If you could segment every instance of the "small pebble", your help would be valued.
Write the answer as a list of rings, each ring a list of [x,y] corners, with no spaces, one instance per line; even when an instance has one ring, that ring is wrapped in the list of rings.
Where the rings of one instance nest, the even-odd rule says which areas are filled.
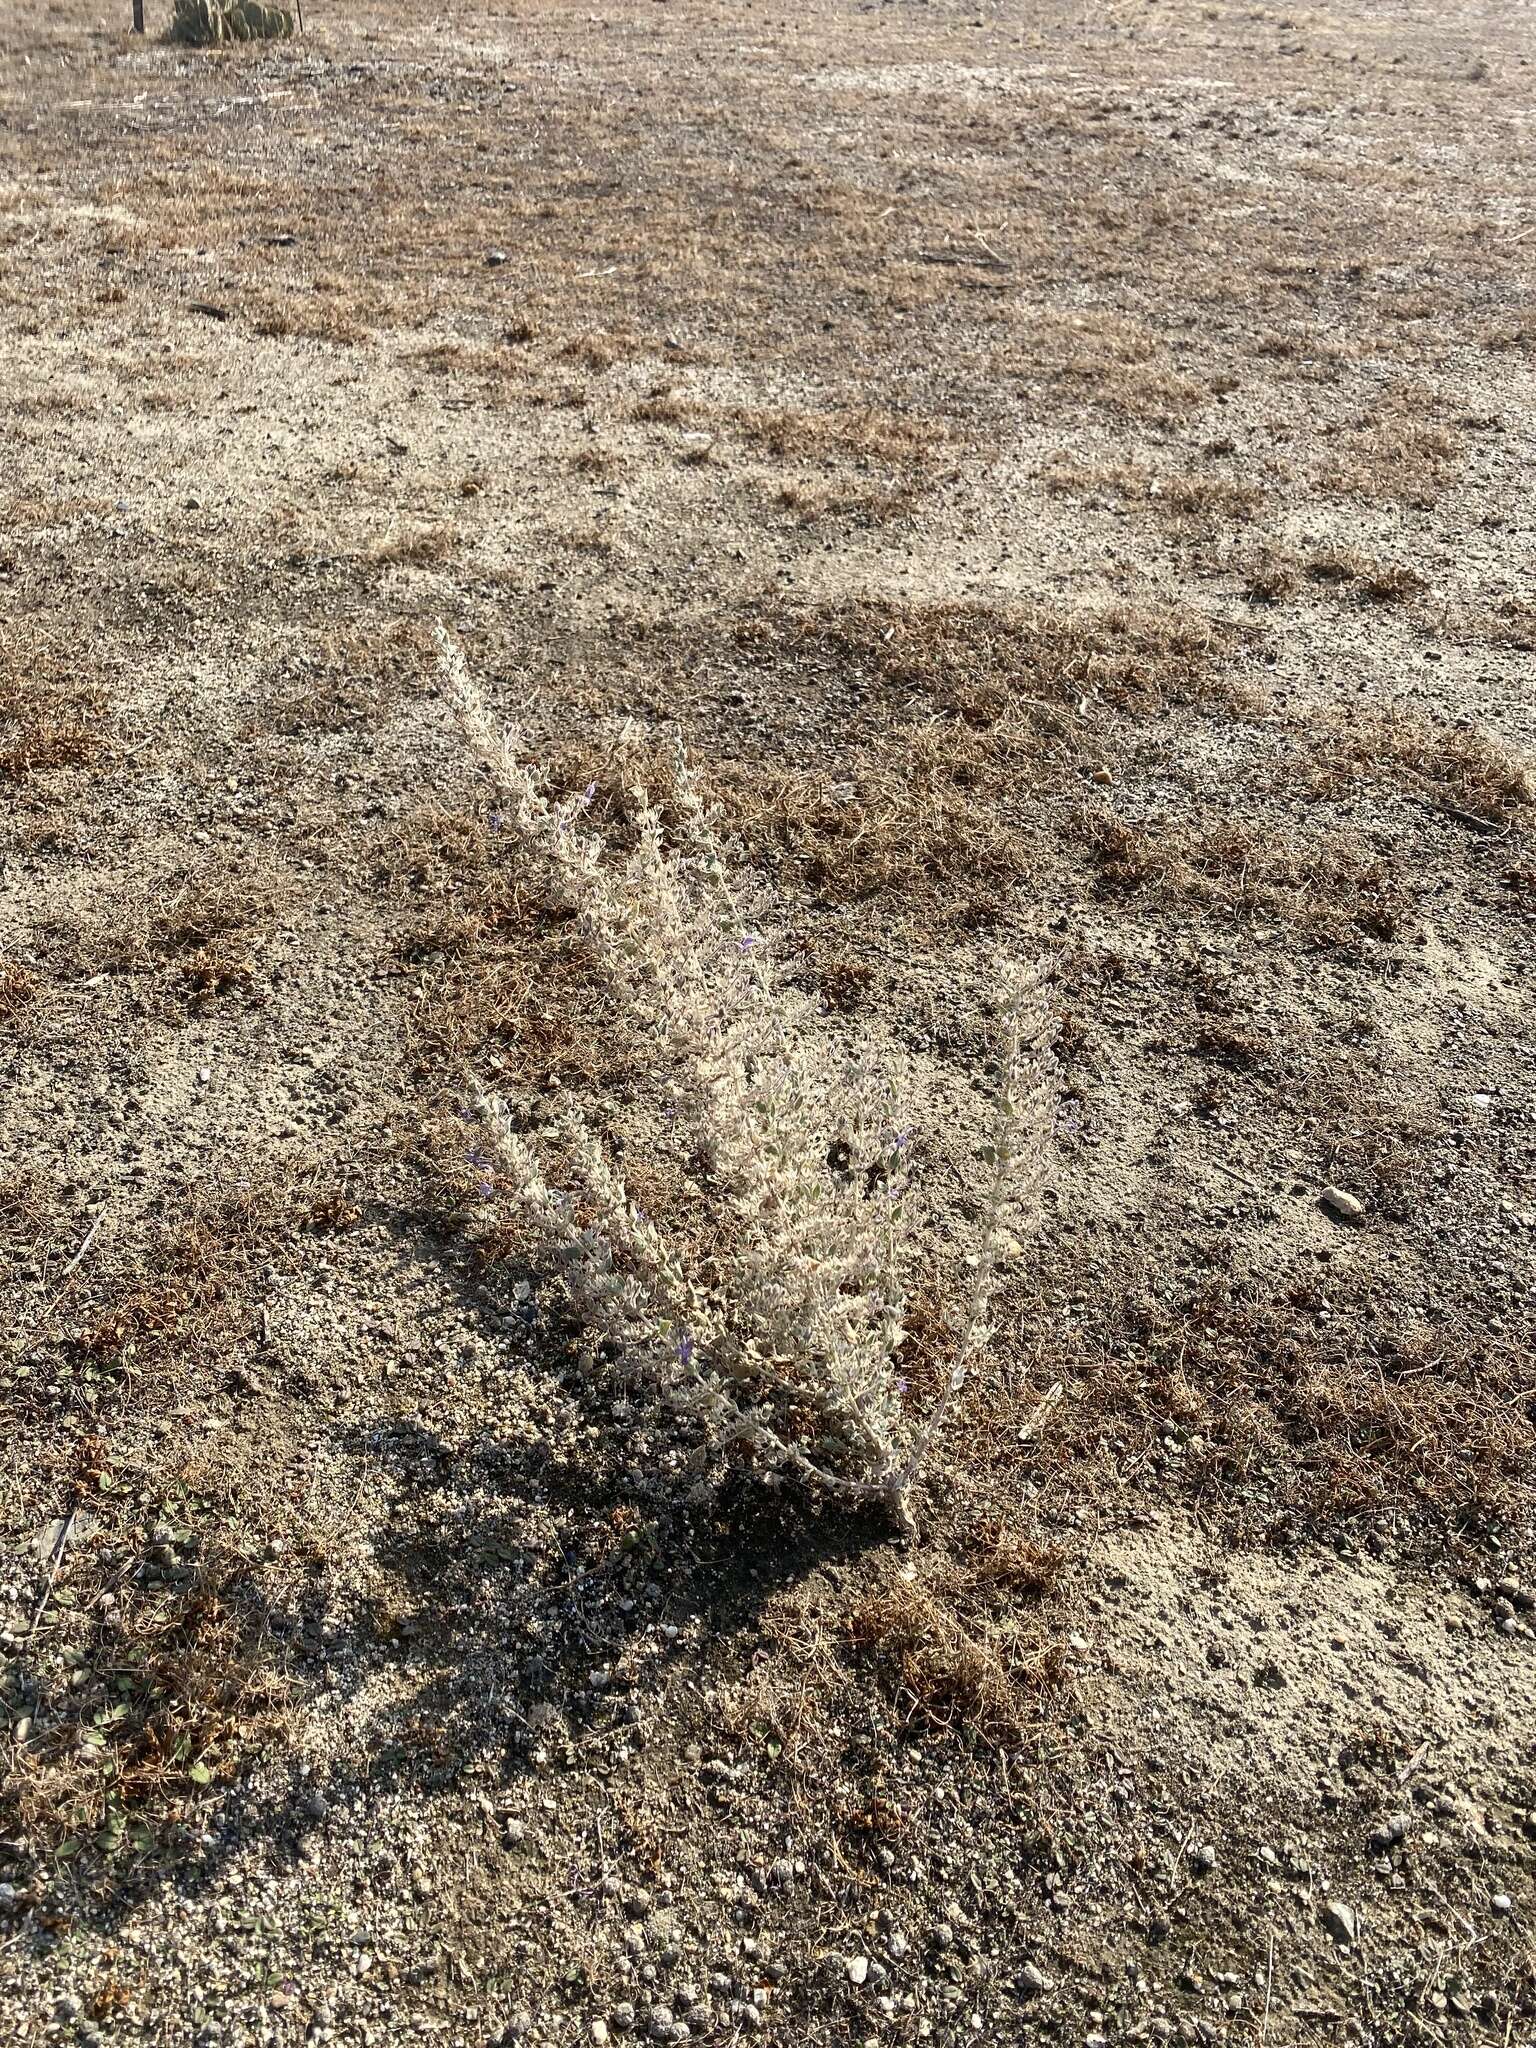
[[[1341,1944],[1354,1944],[1357,1934],[1357,1922],[1353,1909],[1341,1902],[1330,1900],[1323,1905],[1321,1918],[1324,1929],[1333,1940]]]

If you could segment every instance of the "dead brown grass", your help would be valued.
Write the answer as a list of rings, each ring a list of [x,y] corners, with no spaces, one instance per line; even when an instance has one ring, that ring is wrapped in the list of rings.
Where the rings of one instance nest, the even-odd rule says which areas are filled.
[[[451,526],[440,524],[392,533],[375,542],[369,550],[369,560],[379,567],[437,567],[445,563],[456,550],[458,538]]]
[[[569,338],[559,346],[557,353],[560,358],[595,372],[605,371],[624,359],[629,350],[629,344],[618,336],[593,332]]]
[[[932,1733],[963,1737],[1004,1749],[1018,1746],[1039,1714],[1043,1697],[1061,1686],[1065,1670],[1059,1648],[1032,1623],[1029,1608],[1055,1591],[1066,1557],[1060,1549],[1036,1545],[994,1517],[961,1528],[954,1549],[930,1560],[926,1574],[891,1573],[848,1614],[845,1630],[855,1652],[869,1658],[906,1716]]]
[[[792,482],[780,486],[775,494],[775,504],[793,515],[799,525],[810,526],[826,521],[844,520],[859,526],[873,526],[910,516],[919,502],[919,494],[906,484],[896,483],[884,489],[826,485],[808,485]]]
[[[1401,602],[1427,589],[1426,580],[1407,565],[1385,564],[1349,546],[1330,544],[1311,550],[1304,559],[1304,573],[1310,581],[1327,585],[1348,586],[1361,601],[1384,604]]]
[[[102,685],[82,654],[69,652],[56,640],[19,621],[0,628],[0,782],[17,782],[71,768],[86,768],[97,762],[106,748],[107,701]]]
[[[1161,508],[1175,518],[1213,524],[1218,521],[1244,523],[1256,517],[1263,505],[1265,495],[1258,486],[1238,480],[1192,476],[1173,476],[1164,480],[1160,492],[1149,493],[1160,500]]]
[[[1481,636],[1487,644],[1525,652],[1536,652],[1536,600],[1509,598],[1498,602],[1481,622]]]
[[[985,728],[1026,698],[1071,705],[1086,695],[1099,695],[1117,708],[1153,711],[1172,705],[1212,702],[1256,708],[1252,695],[1223,672],[1222,657],[1235,646],[1233,634],[1189,610],[1118,605],[1083,611],[976,603],[908,604],[866,599],[799,613],[761,609],[736,627],[735,645],[748,659],[817,663],[860,686],[923,695],[938,710]]]
[[[1339,454],[1323,467],[1319,477],[1324,489],[1376,501],[1399,501],[1418,506],[1431,506],[1453,476],[1461,445],[1455,431],[1433,418],[1440,400],[1428,386],[1412,383],[1396,388],[1343,439]]]
[[[358,347],[367,342],[370,335],[370,325],[354,311],[344,306],[285,304],[270,304],[252,316],[252,329],[263,339],[318,342],[337,347]]]
[[[1207,824],[1163,818],[1132,822],[1099,808],[1081,812],[1075,829],[1095,864],[1099,891],[1113,896],[1153,896],[1247,920],[1272,920],[1296,928],[1319,943],[1341,943],[1358,936],[1391,937],[1399,931],[1407,904],[1402,879],[1360,835],[1342,829],[1289,835],[1283,840],[1236,819]]]
[[[1023,877],[1030,867],[1029,841],[1000,813],[994,789],[979,800],[957,779],[955,754],[915,733],[908,748],[898,742],[870,758],[850,780],[833,782],[824,775],[800,773],[755,780],[740,792],[736,809],[743,841],[754,857],[822,900],[847,903],[899,895],[929,906],[936,895],[949,897],[948,913],[968,922],[990,919],[1000,908],[996,892]],[[988,751],[989,782],[996,782],[995,757]]]
[[[34,971],[11,960],[0,958],[0,1025],[5,1025],[20,1017],[30,1006],[38,994],[40,986],[39,978]]]
[[[1178,370],[1159,336],[1139,322],[1118,313],[1101,311],[1069,312],[1051,309],[1023,314],[1025,342],[1022,358],[1011,353],[999,360],[999,373],[1033,383],[1044,372],[1065,395],[1079,390],[1093,404],[1118,417],[1170,427],[1209,401],[1212,394],[1207,384]]]
[[[469,814],[430,807],[410,817],[378,845],[373,883],[400,926],[394,951],[411,978],[409,1013],[411,1063],[434,1090],[458,1097],[465,1073],[515,1074],[535,1086],[554,1076],[562,1085],[598,1088],[619,1078],[628,1049],[595,963],[574,942],[567,919],[544,904],[505,855],[492,822]],[[617,777],[594,804],[594,822],[602,823],[612,802],[623,805],[625,785]],[[592,778],[586,759],[570,771]]]
[[[655,389],[633,407],[630,418],[644,424],[669,425],[682,425],[702,416],[701,409],[688,401],[671,386],[663,386]]]
[[[27,1858],[90,1859],[96,1867],[179,1847],[197,1807],[275,1730],[286,1690],[263,1643],[264,1608],[244,1557],[230,1545],[202,1545],[191,1535],[168,1530],[158,1541],[143,1529],[109,1544],[100,1533],[65,1553],[47,1616],[6,1676],[13,1739],[0,1785],[0,1828]]]
[[[1334,589],[1362,604],[1400,604],[1418,595],[1428,587],[1425,578],[1407,565],[1383,563],[1350,546],[1323,544],[1300,552],[1277,543],[1264,543],[1245,571],[1247,596],[1256,604],[1280,604],[1297,596],[1308,584]]]
[[[1298,1281],[1280,1297],[1254,1296],[1253,1281],[1216,1276],[1172,1296],[1132,1286],[1110,1304],[1074,1358],[1056,1364],[1081,1391],[1082,1403],[1044,1443],[1042,1453],[1058,1478],[1093,1489],[1092,1471],[1110,1454],[1126,1480],[1150,1490],[1164,1507],[1174,1497],[1274,1541],[1338,1530],[1389,1510],[1438,1530],[1505,1524],[1530,1512],[1536,1430],[1525,1410],[1518,1342],[1466,1326],[1440,1327],[1377,1312],[1360,1319],[1366,1301],[1343,1300],[1340,1285]]]
[[[1187,472],[1164,473],[1131,461],[1085,464],[1061,452],[1050,459],[1042,474],[1047,490],[1054,495],[1101,499],[1143,505],[1168,522],[1214,531],[1219,524],[1246,524],[1258,516],[1266,503],[1262,486],[1244,479]]]
[[[225,863],[181,869],[159,879],[153,895],[128,888],[101,911],[63,931],[55,948],[72,974],[170,972],[184,1001],[198,1007],[225,995],[259,1000],[263,987],[260,971],[262,954],[291,898],[291,883],[271,862]]]
[[[1367,778],[1395,781],[1453,813],[1493,825],[1507,826],[1522,819],[1536,802],[1536,780],[1531,767],[1506,745],[1473,728],[1460,725],[1437,725],[1404,710],[1327,714],[1313,723],[1306,737],[1313,788],[1332,796]]]
[[[1302,570],[1291,551],[1267,543],[1258,553],[1245,572],[1245,590],[1250,601],[1257,604],[1272,605],[1283,603],[1294,597],[1303,586]]]
[[[746,442],[778,458],[805,461],[852,461],[881,464],[901,471],[920,470],[942,457],[948,441],[942,426],[930,418],[906,418],[873,408],[842,410],[757,410],[738,408],[725,415]]]

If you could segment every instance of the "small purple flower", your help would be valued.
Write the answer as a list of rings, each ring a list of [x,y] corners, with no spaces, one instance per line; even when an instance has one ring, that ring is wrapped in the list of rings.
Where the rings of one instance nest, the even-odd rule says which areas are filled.
[[[686,1371],[691,1365],[695,1349],[694,1341],[691,1336],[685,1334],[678,1344],[677,1353],[679,1363]]]
[[[738,949],[743,954],[748,954],[760,943],[761,935],[754,933],[745,933],[738,942]]]
[[[505,828],[506,818],[505,813],[499,809],[490,814],[489,822],[491,830],[495,833],[499,833]]]

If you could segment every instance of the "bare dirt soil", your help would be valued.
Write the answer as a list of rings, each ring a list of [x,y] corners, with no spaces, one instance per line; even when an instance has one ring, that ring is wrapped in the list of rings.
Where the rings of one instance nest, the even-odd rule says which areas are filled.
[[[21,2043],[1130,2042],[1536,2040],[1536,1369],[1536,842],[1533,827],[1536,19],[1528,5],[828,5],[315,3],[303,39],[201,54],[126,35],[127,0],[57,0],[0,17],[0,1415],[0,2035]],[[1003,1328],[929,1475],[917,1544],[727,1466],[581,1357],[475,1185],[473,1085],[580,1096],[620,1129],[639,1054],[592,964],[509,863],[433,677],[433,620],[455,630],[496,703],[615,839],[682,732],[829,1043],[872,1042],[913,1106],[930,1227],[903,1368],[914,1409],[932,1399],[975,1200],[996,990],[1008,959],[1051,961],[1059,1092],[1043,1215],[1005,1294]]]

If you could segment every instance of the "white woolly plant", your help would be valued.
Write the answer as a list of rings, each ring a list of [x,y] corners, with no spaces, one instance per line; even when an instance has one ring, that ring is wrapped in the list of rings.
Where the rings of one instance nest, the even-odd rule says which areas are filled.
[[[453,640],[437,628],[444,693],[497,787],[500,828],[550,897],[575,917],[595,957],[654,1045],[674,1127],[702,1157],[726,1215],[710,1256],[686,1252],[636,1205],[600,1139],[574,1114],[532,1143],[498,1099],[480,1102],[499,1192],[534,1228],[535,1262],[555,1269],[587,1331],[773,1470],[792,1469],[831,1495],[883,1504],[910,1530],[910,1489],[950,1407],[984,1345],[1012,1208],[1041,1162],[1047,1019],[1037,974],[1022,975],[1008,1002],[980,1238],[945,1388],[918,1429],[908,1427],[894,1361],[904,1336],[901,1264],[912,1228],[906,1133],[893,1130],[888,1091],[861,1054],[841,1066],[803,1038],[769,969],[765,942],[745,925],[712,823],[678,752],[669,836],[645,791],[635,790],[635,847],[619,860],[579,825],[594,792],[558,801],[524,762],[514,734],[498,732]]]

